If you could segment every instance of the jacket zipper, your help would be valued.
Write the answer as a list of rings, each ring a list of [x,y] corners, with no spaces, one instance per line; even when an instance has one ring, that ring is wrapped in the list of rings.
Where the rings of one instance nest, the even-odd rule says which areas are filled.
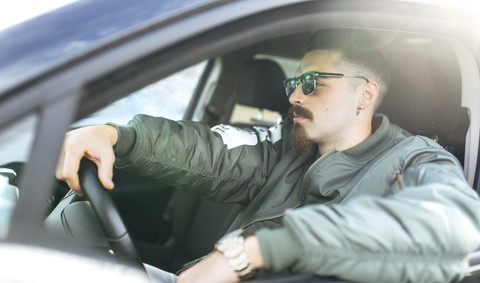
[[[324,155],[319,158],[311,165],[309,167],[305,173],[304,172],[303,178],[301,183],[300,192],[301,197],[303,198],[302,193],[305,180],[307,176],[310,172],[313,167],[325,157],[331,153],[337,151],[335,150],[331,150]],[[276,219],[284,216],[285,214],[286,213],[282,213],[280,214],[268,217],[256,219],[242,226],[242,230],[249,226],[256,223],[263,221]],[[295,209],[303,205],[300,203],[295,204],[291,209]]]
[[[302,200],[303,198],[303,190],[305,181],[308,175],[316,164],[317,164],[323,159],[327,156],[334,152],[338,151],[336,150],[331,150],[322,156],[318,158],[315,162],[311,164],[305,173],[303,177],[300,189],[300,193]],[[302,203],[298,204],[301,205],[301,204]]]

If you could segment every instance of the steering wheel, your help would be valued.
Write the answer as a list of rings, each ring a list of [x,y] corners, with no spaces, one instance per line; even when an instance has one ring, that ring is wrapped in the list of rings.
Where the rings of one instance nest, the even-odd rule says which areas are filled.
[[[115,205],[105,189],[101,184],[98,178],[97,171],[97,166],[91,161],[85,158],[81,161],[79,173],[80,184],[86,196],[89,200],[96,216],[111,248],[116,258],[119,262],[135,268],[140,269],[146,272],[143,263],[134,246],[132,241]]]

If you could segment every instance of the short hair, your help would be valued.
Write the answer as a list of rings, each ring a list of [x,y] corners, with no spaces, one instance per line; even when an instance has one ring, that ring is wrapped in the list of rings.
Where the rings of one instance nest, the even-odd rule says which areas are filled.
[[[334,30],[320,30],[315,32],[310,38],[304,48],[305,53],[315,50],[331,50],[340,52],[342,56],[336,66],[344,72],[352,72],[344,75],[358,75],[367,77],[371,81],[376,82],[379,86],[379,94],[375,106],[377,110],[387,91],[390,78],[390,71],[386,61],[383,49],[384,45],[380,39],[369,31],[363,30],[338,29]],[[352,86],[355,87],[360,83],[358,80],[352,80]]]

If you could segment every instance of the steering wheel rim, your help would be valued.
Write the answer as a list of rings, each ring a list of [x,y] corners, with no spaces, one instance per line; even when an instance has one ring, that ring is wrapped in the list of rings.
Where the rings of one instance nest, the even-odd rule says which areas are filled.
[[[79,176],[80,184],[85,194],[91,205],[109,244],[113,251],[116,259],[121,263],[142,270],[146,272],[144,265],[134,246],[127,229],[114,203],[106,190],[99,181],[97,173],[97,166],[91,161],[84,158],[81,162],[79,170]]]

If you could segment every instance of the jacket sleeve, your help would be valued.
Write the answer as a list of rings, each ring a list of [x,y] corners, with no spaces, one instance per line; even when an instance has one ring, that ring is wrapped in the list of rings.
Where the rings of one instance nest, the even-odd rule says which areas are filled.
[[[272,272],[289,269],[294,272],[313,273],[325,276],[334,276],[349,280],[363,282],[453,282],[461,279],[468,269],[468,254],[480,247],[480,203],[477,195],[466,182],[460,167],[447,153],[439,153],[433,158],[428,154],[412,160],[403,174],[403,189],[397,193],[385,198],[369,196],[359,197],[341,205],[328,206],[314,205],[287,212],[284,221],[284,228],[276,230],[260,230],[256,234],[259,239],[266,269]]]
[[[217,201],[244,203],[248,202],[263,185],[268,175],[281,156],[281,125],[270,129],[256,128],[243,130],[235,127],[221,125],[210,129],[206,124],[188,121],[172,121],[167,119],[142,115],[137,115],[129,122],[128,127],[122,127],[115,125],[119,132],[119,140],[114,149],[116,156],[115,166],[154,179],[183,191],[193,192],[199,196]]]

